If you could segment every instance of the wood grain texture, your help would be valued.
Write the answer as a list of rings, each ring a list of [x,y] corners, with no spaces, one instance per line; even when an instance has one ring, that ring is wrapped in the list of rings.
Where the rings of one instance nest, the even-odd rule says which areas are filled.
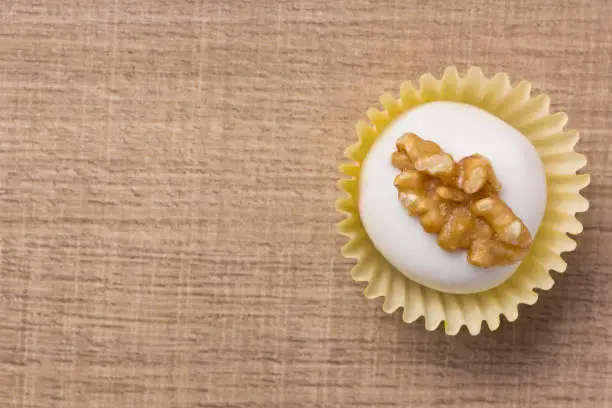
[[[612,2],[605,0],[282,1],[112,0],[5,0],[0,3],[0,401],[2,407],[371,407],[612,407],[612,136]],[[342,239],[334,233],[337,168],[344,147],[355,140],[353,125],[385,90],[397,93],[400,82],[429,71],[437,75],[449,64],[481,66],[488,75],[504,69],[516,80],[532,80],[536,92],[549,92],[555,109],[569,112],[570,126],[582,132],[579,150],[588,155],[593,182],[586,192],[593,208],[581,217],[586,227],[577,251],[566,257],[570,268],[534,307],[522,308],[520,320],[474,338],[463,332],[455,338],[425,331],[421,322],[409,326],[381,311],[382,301],[367,301],[348,275],[353,262],[339,256]]]

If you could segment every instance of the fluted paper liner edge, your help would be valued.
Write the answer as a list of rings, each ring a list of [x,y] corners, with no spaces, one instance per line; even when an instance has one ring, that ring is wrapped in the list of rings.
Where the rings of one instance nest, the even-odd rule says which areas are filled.
[[[473,336],[479,334],[484,321],[492,332],[499,327],[501,314],[511,321],[518,319],[518,304],[534,305],[539,295],[534,289],[549,290],[555,283],[549,271],[564,272],[567,266],[560,254],[575,250],[576,244],[567,234],[579,234],[583,227],[574,214],[588,210],[589,203],[579,192],[591,182],[588,174],[576,174],[586,163],[586,158],[573,149],[580,136],[575,130],[563,130],[568,118],[565,113],[550,113],[550,97],[545,94],[530,96],[531,83],[524,81],[512,86],[508,75],[500,72],[488,80],[478,67],[471,67],[463,78],[455,67],[448,67],[440,80],[428,73],[420,77],[418,89],[409,82],[401,84],[399,99],[384,93],[380,98],[383,109],[370,108],[366,114],[370,122],[358,121],[356,128],[358,142],[348,147],[345,154],[352,162],[339,166],[343,176],[339,181],[339,188],[345,193],[336,202],[336,208],[346,216],[338,225],[338,231],[350,239],[342,248],[343,256],[358,260],[350,273],[356,282],[369,282],[364,292],[368,299],[384,297],[383,311],[390,314],[403,307],[403,321],[410,323],[424,316],[426,330],[435,330],[442,321],[447,334],[456,335],[464,325]],[[546,172],[548,194],[546,212],[529,254],[510,278],[495,288],[475,294],[453,294],[436,291],[408,279],[387,262],[371,242],[361,223],[358,208],[358,185],[362,161],[379,134],[400,114],[419,105],[433,101],[453,101],[471,104],[487,111],[511,125],[531,141],[540,156]]]

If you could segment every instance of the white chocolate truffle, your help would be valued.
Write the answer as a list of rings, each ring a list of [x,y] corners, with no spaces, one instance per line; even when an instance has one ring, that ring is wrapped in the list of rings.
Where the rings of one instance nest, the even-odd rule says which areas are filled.
[[[359,211],[365,229],[377,249],[393,266],[410,279],[436,290],[453,293],[475,293],[498,286],[512,275],[519,264],[484,269],[468,264],[466,251],[448,253],[437,245],[437,235],[426,233],[422,228],[417,217],[412,217],[398,200],[398,193],[393,183],[399,171],[391,165],[391,155],[396,149],[396,140],[407,132],[412,132],[424,139],[434,141],[457,161],[475,153],[482,154],[490,160],[502,188],[501,197],[523,222],[534,238],[545,212],[547,195],[545,171],[535,148],[522,134],[500,119],[479,108],[465,104],[450,102],[432,102],[415,108],[396,118],[381,134],[368,153],[361,170],[359,185]]]

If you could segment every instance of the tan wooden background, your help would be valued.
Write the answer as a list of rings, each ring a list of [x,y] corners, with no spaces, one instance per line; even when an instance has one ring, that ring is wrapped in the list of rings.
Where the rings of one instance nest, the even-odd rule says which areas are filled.
[[[106,0],[2,0],[0,8],[0,407],[246,407],[612,407],[612,2],[605,0],[286,1]],[[338,255],[342,239],[334,233],[337,168],[345,146],[354,140],[353,125],[384,91],[397,91],[401,82],[429,71],[438,75],[447,64],[480,65],[489,76],[499,70],[533,82],[535,91],[551,93],[554,109],[567,111],[583,138],[578,148],[589,156],[593,185],[586,191],[593,209],[581,217],[586,227],[566,274],[532,307],[522,308],[520,320],[474,338],[464,332],[454,338],[383,314],[380,301],[367,301],[348,275],[352,262]]]

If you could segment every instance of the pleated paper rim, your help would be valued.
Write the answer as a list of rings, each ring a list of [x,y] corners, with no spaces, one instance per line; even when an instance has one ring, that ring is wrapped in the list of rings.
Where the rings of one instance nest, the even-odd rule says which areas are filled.
[[[418,90],[409,81],[401,84],[399,100],[388,94],[383,94],[380,99],[383,109],[370,108],[366,114],[371,123],[359,121],[356,127],[358,142],[348,147],[345,154],[352,162],[339,166],[343,176],[339,182],[339,187],[345,194],[336,201],[336,208],[346,216],[338,225],[339,232],[350,239],[342,248],[343,256],[358,260],[350,274],[356,282],[369,282],[364,293],[368,299],[384,296],[383,311],[390,314],[403,307],[403,321],[410,323],[424,316],[426,330],[435,330],[443,321],[446,334],[456,335],[464,325],[473,336],[479,334],[484,321],[492,332],[499,327],[501,314],[509,321],[517,320],[519,304],[533,305],[539,296],[533,289],[549,290],[555,283],[549,271],[564,272],[567,266],[560,254],[576,249],[576,243],[567,234],[579,234],[583,227],[574,214],[588,210],[589,202],[578,192],[589,184],[591,178],[586,174],[576,174],[587,162],[585,156],[573,151],[580,135],[574,130],[563,130],[569,117],[564,113],[550,113],[550,98],[545,93],[530,97],[531,83],[524,81],[512,86],[507,73],[498,73],[489,80],[478,67],[471,67],[465,77],[461,77],[455,67],[448,67],[440,80],[428,73],[420,77]],[[430,289],[407,278],[388,263],[372,244],[361,223],[358,208],[358,185],[362,161],[378,136],[392,120],[402,113],[419,105],[433,101],[453,101],[471,104],[487,111],[508,123],[528,138],[536,148],[544,165],[547,176],[548,199],[545,215],[528,256],[509,279],[495,288],[475,294],[451,294]]]

